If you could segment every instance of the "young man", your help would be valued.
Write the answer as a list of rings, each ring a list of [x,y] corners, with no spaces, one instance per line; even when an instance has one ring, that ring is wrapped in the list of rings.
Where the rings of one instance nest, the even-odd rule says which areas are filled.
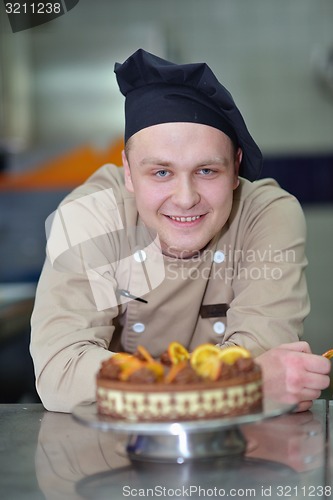
[[[248,348],[263,368],[265,393],[271,397],[298,403],[298,410],[306,410],[329,383],[330,361],[311,353],[309,345],[299,340],[309,307],[304,270],[306,266],[304,217],[298,202],[271,180],[255,181],[261,171],[262,157],[229,93],[205,64],[176,65],[138,49],[124,64],[116,64],[115,70],[120,90],[125,96],[125,146],[122,169],[107,164],[65,199],[49,223],[48,254],[38,287],[32,322],[31,351],[35,366],[37,389],[46,408],[56,411],[68,411],[80,401],[93,401],[95,396],[95,375],[102,361],[118,349],[134,352],[139,343],[145,346],[157,357],[171,341],[178,340],[190,350],[206,341],[223,346],[236,344]]]

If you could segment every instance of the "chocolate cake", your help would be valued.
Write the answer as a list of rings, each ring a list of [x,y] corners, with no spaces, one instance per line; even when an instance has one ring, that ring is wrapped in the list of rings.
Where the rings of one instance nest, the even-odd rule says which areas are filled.
[[[180,344],[173,342],[159,360],[154,360],[146,349],[140,346],[135,354],[118,353],[102,364],[97,377],[97,406],[99,414],[128,421],[185,421],[236,416],[261,411],[262,405],[262,380],[261,369],[254,361],[248,351],[237,346],[221,349],[209,344],[204,344],[196,348],[191,355]]]

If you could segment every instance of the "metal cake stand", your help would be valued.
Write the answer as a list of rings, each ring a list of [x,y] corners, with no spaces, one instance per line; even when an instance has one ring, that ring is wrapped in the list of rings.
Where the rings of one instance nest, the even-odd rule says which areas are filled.
[[[203,460],[229,456],[239,456],[245,454],[247,442],[240,428],[241,425],[250,424],[277,417],[290,412],[295,409],[296,405],[278,403],[270,400],[265,400],[261,412],[229,418],[218,418],[207,420],[200,420],[173,422],[133,422],[122,420],[118,420],[98,414],[96,404],[86,405],[82,404],[78,405],[73,409],[72,416],[79,423],[99,430],[127,434],[128,438],[124,451],[131,460],[170,462],[183,463],[190,460]]]

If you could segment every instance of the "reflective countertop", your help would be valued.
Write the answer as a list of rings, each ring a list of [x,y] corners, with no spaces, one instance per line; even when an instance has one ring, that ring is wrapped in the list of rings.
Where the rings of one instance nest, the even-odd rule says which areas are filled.
[[[0,499],[91,499],[158,498],[190,498],[194,499],[231,497],[242,498],[329,498],[333,497],[333,401],[317,400],[310,412],[285,415],[240,427],[247,443],[247,450],[244,456],[218,458],[207,460],[189,461],[182,464],[171,464],[140,461],[130,461],[122,446],[128,438],[126,434],[89,428],[74,420],[70,414],[46,412],[41,404],[20,404],[0,405]]]

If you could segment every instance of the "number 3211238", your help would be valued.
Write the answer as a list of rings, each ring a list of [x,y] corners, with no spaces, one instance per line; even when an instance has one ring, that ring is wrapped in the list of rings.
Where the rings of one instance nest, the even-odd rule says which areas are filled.
[[[61,4],[58,2],[54,3],[48,2],[27,2],[23,3],[13,2],[7,2],[5,5],[6,13],[9,14],[57,14],[61,13]]]

